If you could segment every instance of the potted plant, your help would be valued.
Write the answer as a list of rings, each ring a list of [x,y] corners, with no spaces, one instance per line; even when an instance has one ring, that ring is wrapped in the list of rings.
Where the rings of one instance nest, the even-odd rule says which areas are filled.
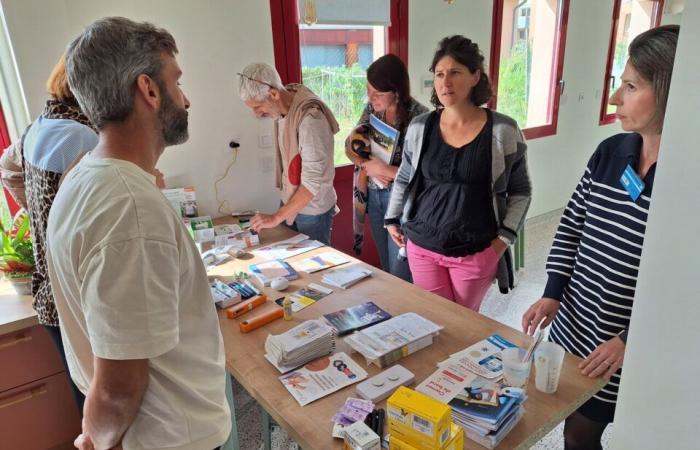
[[[29,216],[24,210],[20,210],[15,216],[13,223],[8,229],[0,222],[0,233],[2,240],[2,248],[0,248],[0,270],[13,285],[18,294],[31,294],[31,281],[32,275],[35,265],[32,243],[29,227]]]

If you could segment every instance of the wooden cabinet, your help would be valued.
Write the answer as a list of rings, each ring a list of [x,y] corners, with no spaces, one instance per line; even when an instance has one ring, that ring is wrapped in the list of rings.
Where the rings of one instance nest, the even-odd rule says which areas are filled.
[[[0,447],[8,449],[37,450],[56,450],[72,448],[72,442],[80,431],[80,418],[71,389],[68,374],[64,371],[59,354],[50,336],[41,325],[37,325],[8,333],[0,336],[0,418]]]

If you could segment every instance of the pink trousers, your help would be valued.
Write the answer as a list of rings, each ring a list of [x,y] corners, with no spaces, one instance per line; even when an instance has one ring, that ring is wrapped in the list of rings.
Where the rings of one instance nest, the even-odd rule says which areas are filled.
[[[409,241],[407,245],[408,260],[415,285],[453,301],[474,311],[478,311],[482,301],[496,275],[499,257],[491,246],[478,253],[462,257],[448,257],[421,247]]]

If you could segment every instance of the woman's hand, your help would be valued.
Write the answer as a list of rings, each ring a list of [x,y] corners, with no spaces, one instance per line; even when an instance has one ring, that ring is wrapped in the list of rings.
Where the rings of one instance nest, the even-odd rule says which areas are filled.
[[[578,366],[582,374],[591,378],[595,378],[601,376],[607,380],[622,366],[624,358],[625,344],[620,337],[616,336],[600,345],[583,361]]]
[[[540,328],[544,328],[550,324],[554,319],[560,307],[560,301],[552,298],[544,297],[539,300],[530,306],[523,316],[522,321],[522,329],[526,334],[533,335],[537,328],[538,324],[542,321]]]
[[[507,249],[507,246],[505,242],[498,238],[496,238],[491,241],[491,246],[495,252],[499,257],[499,258],[504,254]]]
[[[399,227],[400,226],[394,225],[387,225],[386,227],[387,231],[392,239],[396,244],[397,246],[402,247],[406,246],[405,238],[402,232]]]
[[[392,182],[396,174],[396,169],[392,170],[392,167],[385,163],[381,159],[375,158],[370,157],[368,160],[364,160],[361,167],[367,172],[368,176],[375,178],[381,183],[386,186]]]

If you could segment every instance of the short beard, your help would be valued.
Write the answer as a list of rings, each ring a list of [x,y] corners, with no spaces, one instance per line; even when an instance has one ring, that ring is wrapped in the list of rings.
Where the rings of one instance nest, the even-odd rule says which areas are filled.
[[[177,107],[171,97],[168,93],[164,84],[159,82],[159,87],[163,95],[160,109],[158,115],[162,128],[162,133],[165,146],[170,146],[182,144],[188,140],[188,113],[186,109],[181,109]]]

